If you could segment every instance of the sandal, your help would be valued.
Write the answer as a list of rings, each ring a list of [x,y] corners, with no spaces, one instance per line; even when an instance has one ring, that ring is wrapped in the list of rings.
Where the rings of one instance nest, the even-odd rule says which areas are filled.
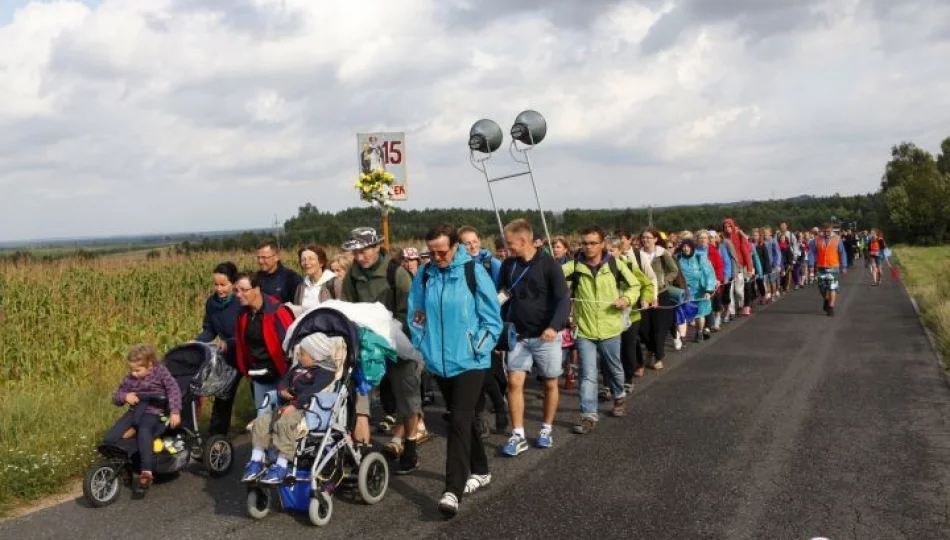
[[[416,441],[417,445],[421,445],[424,442],[430,439],[431,435],[427,429],[418,429],[417,432]]]
[[[396,459],[400,458],[403,452],[404,447],[401,443],[394,441],[390,441],[386,447],[385,452],[392,457]]]

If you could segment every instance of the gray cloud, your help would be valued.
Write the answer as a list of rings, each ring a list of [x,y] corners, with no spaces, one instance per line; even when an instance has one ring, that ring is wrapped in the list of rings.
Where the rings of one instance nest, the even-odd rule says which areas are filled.
[[[540,110],[549,121],[549,137],[532,152],[543,201],[550,208],[683,204],[816,193],[873,191],[890,145],[904,139],[935,147],[950,124],[950,84],[942,75],[950,44],[939,39],[950,17],[938,0],[894,4],[868,0],[853,11],[848,1],[682,1],[662,16],[663,1],[484,1],[474,11],[457,2],[418,0],[364,7],[306,1],[176,0],[160,11],[148,0],[106,0],[94,11],[69,10],[71,3],[33,3],[18,25],[0,27],[0,92],[0,239],[127,232],[240,228],[270,224],[275,213],[285,219],[308,201],[327,211],[359,204],[350,184],[356,168],[356,132],[383,129],[407,132],[410,208],[488,205],[483,178],[468,163],[466,137],[470,124],[480,117],[494,118],[506,132],[513,117],[526,107]],[[505,207],[531,206],[529,187],[515,180],[498,188]],[[503,149],[489,162],[495,175],[519,170]]]

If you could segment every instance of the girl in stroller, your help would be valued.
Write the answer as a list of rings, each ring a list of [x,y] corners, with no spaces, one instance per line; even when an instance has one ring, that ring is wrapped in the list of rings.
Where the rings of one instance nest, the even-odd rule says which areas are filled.
[[[282,378],[277,389],[281,404],[275,413],[267,413],[257,418],[252,424],[252,455],[242,478],[243,483],[259,480],[261,484],[277,485],[284,481],[288,470],[288,462],[295,450],[298,427],[304,418],[306,408],[312,396],[323,391],[330,390],[342,374],[346,352],[346,346],[343,337],[331,337],[317,331],[302,339],[294,354],[298,365]],[[266,472],[263,464],[266,452],[272,443],[279,453],[275,462]]]
[[[170,412],[169,425],[175,429],[181,422],[182,395],[179,387],[167,368],[159,363],[157,350],[151,345],[144,344],[133,347],[125,357],[129,367],[129,374],[123,380],[113,397],[116,406],[131,405],[131,409],[121,417],[106,436],[106,440],[119,440],[135,436],[141,458],[142,468],[139,483],[140,489],[147,489],[152,484],[153,474],[150,467],[153,462],[153,440],[155,433],[164,427],[161,417],[166,410]]]

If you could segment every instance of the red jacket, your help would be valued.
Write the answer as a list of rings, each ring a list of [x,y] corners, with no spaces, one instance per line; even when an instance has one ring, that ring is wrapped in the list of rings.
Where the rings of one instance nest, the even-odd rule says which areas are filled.
[[[283,376],[288,370],[289,366],[283,350],[283,341],[288,327],[293,323],[294,317],[293,312],[273,297],[264,295],[264,303],[262,307],[263,319],[262,323],[265,345],[277,371],[279,376]],[[245,341],[246,330],[248,322],[249,311],[246,307],[241,312],[238,318],[235,337],[236,345],[236,361],[238,370],[247,377],[249,368],[253,363]]]
[[[724,274],[724,266],[722,258],[717,246],[710,244],[708,251],[708,258],[712,266],[713,266],[717,281],[721,283],[725,283]]]
[[[752,274],[755,270],[751,254],[749,238],[746,235],[739,231],[732,218],[726,218],[723,223],[725,225],[730,224],[733,228],[736,234],[725,236],[731,240],[735,249],[739,265],[744,268],[748,274]],[[728,234],[724,232],[724,235]]]

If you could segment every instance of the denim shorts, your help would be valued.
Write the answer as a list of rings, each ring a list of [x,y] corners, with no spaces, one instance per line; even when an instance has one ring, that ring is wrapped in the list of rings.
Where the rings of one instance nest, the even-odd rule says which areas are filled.
[[[819,268],[816,273],[816,278],[819,290],[823,292],[833,291],[837,291],[839,287],[839,273],[837,268]]]
[[[512,372],[529,372],[533,369],[544,378],[557,378],[561,376],[563,359],[561,334],[552,341],[546,342],[539,338],[532,338],[519,340],[514,349],[507,355],[507,371]]]

